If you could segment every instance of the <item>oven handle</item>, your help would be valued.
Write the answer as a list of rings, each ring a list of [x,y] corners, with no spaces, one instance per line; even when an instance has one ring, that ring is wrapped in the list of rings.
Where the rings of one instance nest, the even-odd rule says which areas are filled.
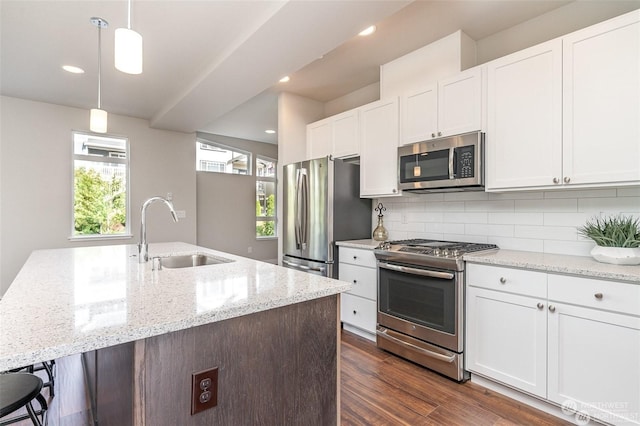
[[[387,333],[387,328],[382,331],[378,330],[376,332],[377,336],[391,341],[395,343],[403,346],[408,347],[413,350],[417,351],[424,355],[444,362],[451,363],[455,361],[455,355],[448,356],[440,354],[435,353],[424,349],[420,347],[404,341],[399,339],[392,336]]]
[[[381,262],[378,262],[378,266],[381,268],[395,271],[409,273],[424,276],[443,279],[453,279],[455,274],[451,273],[414,268]]]

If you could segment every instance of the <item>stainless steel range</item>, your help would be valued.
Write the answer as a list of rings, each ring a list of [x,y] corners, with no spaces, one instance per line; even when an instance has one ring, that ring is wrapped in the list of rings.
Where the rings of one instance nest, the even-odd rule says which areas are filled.
[[[378,287],[377,346],[459,381],[469,379],[464,369],[464,266],[462,255],[473,252],[498,249],[497,245],[418,239],[383,242],[373,251],[378,261]]]

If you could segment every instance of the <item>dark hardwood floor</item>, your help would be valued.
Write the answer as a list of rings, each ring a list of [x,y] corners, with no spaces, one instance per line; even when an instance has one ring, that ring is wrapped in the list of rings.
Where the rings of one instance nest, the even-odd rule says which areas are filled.
[[[374,343],[343,330],[341,350],[341,426],[390,425],[394,426],[447,425],[476,425],[566,425],[570,424],[470,382],[459,384],[419,366],[377,348]],[[87,426],[91,425],[88,399],[85,395],[85,386],[80,355],[57,360],[56,396],[50,402],[49,426]],[[16,423],[20,426],[32,425],[30,421]]]
[[[341,425],[405,425],[409,426],[426,425],[571,425],[566,422],[470,382],[459,384],[424,368],[377,348],[374,343],[346,331],[342,331],[341,360]]]

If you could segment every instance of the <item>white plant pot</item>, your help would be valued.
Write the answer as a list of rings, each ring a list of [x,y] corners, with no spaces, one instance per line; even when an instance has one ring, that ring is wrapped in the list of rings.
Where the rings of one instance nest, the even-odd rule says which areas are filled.
[[[640,264],[640,248],[605,247],[599,246],[596,245],[590,252],[593,258],[599,262],[620,265],[636,265]]]

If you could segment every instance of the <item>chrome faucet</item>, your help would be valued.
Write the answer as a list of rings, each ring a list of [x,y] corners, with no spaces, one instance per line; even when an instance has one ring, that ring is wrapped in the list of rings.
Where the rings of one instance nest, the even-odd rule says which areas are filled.
[[[174,222],[178,222],[178,218],[173,206],[172,202],[164,198],[158,196],[154,196],[145,201],[142,206],[141,211],[141,228],[140,243],[138,246],[138,257],[139,263],[144,263],[149,260],[147,239],[146,238],[146,210],[149,205],[156,201],[161,201],[165,203],[170,210]]]

